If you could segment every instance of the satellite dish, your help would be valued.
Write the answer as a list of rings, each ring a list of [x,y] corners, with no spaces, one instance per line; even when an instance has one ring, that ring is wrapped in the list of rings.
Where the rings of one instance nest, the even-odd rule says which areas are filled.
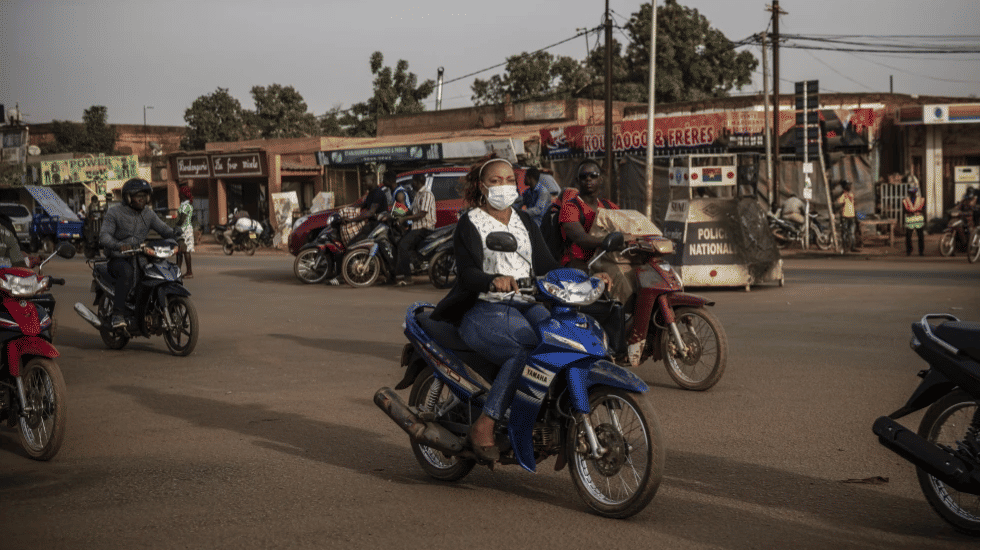
[[[30,145],[32,146],[29,146],[27,151],[29,156],[38,156],[42,153],[39,147],[35,145]]]
[[[7,116],[9,121],[13,124],[19,123],[21,119],[21,114],[18,108],[7,109]]]

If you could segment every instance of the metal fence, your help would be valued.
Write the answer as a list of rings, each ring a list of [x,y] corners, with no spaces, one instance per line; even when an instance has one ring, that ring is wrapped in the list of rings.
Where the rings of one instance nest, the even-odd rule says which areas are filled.
[[[902,202],[905,197],[909,184],[881,184],[879,188],[880,214],[883,219],[891,219],[896,220],[898,226],[902,225],[903,217],[903,211]]]

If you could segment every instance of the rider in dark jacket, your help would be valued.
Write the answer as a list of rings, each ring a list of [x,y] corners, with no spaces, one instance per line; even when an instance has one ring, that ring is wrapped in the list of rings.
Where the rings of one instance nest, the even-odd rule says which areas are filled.
[[[105,250],[109,260],[108,266],[109,272],[115,279],[113,316],[111,323],[113,328],[125,326],[125,301],[134,284],[135,268],[132,262],[122,254],[143,244],[151,228],[165,238],[174,238],[175,232],[161,220],[152,209],[146,208],[152,188],[148,182],[134,177],[123,184],[122,191],[122,203],[113,206],[106,212],[100,232],[100,243]]]

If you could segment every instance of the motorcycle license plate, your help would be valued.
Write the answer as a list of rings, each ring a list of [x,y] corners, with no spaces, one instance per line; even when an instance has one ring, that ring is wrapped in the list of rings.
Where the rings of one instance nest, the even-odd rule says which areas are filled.
[[[255,240],[253,239],[257,239],[257,235],[253,233],[249,235],[249,238]]]

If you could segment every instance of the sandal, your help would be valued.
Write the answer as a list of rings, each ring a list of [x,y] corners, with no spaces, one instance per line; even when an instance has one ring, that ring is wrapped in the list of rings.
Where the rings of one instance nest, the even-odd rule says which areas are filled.
[[[410,279],[405,279],[398,281],[396,284],[397,287],[405,287],[413,285],[413,281]]]
[[[478,459],[479,462],[492,464],[500,460],[500,452],[496,445],[486,446],[479,446],[473,443],[470,433],[468,433],[466,437],[466,444],[471,448]]]

